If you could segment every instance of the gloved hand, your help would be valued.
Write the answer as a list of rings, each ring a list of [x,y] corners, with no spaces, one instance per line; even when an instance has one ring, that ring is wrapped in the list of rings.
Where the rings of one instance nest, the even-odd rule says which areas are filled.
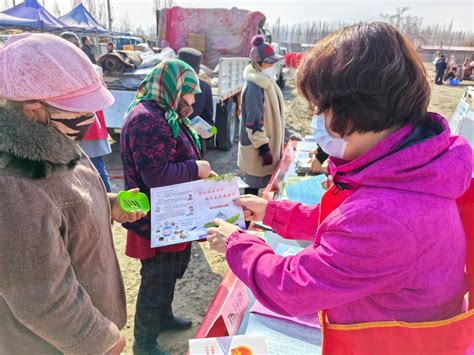
[[[262,157],[263,161],[262,166],[272,165],[273,163],[273,157],[270,151],[269,145],[267,144],[263,144],[262,146],[258,147],[259,155]]]
[[[273,163],[273,157],[270,151],[267,152],[262,155],[262,157],[263,161],[262,166],[266,166],[274,164]]]

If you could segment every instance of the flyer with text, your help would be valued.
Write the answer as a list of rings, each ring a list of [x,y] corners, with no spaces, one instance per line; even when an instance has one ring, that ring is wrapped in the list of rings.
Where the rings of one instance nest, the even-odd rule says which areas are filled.
[[[233,200],[240,196],[237,179],[224,177],[203,180],[151,189],[151,247],[161,247],[191,241],[205,239],[207,235],[207,228],[212,227],[215,218],[219,218],[245,229],[245,225],[242,208],[234,204]]]
[[[259,335],[240,335],[238,336],[223,337],[215,338],[193,339],[189,340],[190,355],[268,355],[268,351],[266,342],[263,336]]]

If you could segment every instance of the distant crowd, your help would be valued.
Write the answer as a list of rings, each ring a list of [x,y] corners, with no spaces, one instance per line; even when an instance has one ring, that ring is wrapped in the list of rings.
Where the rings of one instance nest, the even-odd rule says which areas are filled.
[[[474,72],[474,60],[470,60],[467,56],[462,64],[456,64],[454,57],[448,62],[444,54],[439,52],[433,62],[436,71],[435,84],[442,85],[444,81],[449,83],[453,80],[457,80],[458,85],[460,81],[466,80],[470,80]]]

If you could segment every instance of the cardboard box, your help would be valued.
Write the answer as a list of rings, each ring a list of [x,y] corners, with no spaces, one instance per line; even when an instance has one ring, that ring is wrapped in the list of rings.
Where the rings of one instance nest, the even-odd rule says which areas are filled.
[[[188,46],[202,52],[205,52],[206,48],[206,36],[207,35],[190,33],[188,37]]]
[[[135,46],[133,45],[123,45],[123,50],[126,51],[133,51],[135,50]]]

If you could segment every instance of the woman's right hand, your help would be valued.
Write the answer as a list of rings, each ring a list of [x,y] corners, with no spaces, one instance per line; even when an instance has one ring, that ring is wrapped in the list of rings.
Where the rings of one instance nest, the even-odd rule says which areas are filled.
[[[268,203],[268,201],[262,198],[252,195],[244,195],[234,201],[236,205],[243,207],[246,221],[263,221]]]
[[[198,177],[201,179],[207,179],[210,175],[212,170],[209,162],[208,161],[198,160],[197,159],[196,164],[198,168]]]

